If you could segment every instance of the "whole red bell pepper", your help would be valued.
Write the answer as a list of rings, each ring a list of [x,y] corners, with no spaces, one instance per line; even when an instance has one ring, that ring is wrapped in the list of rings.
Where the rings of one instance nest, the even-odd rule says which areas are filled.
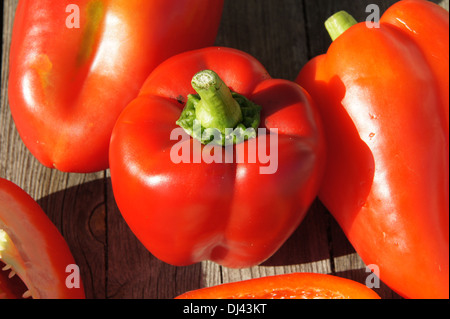
[[[449,97],[449,13],[431,2],[419,0],[404,0],[397,3],[387,10],[381,19],[379,28],[368,28],[365,23],[356,24],[349,15],[342,12],[332,17],[327,23],[331,34],[337,33],[337,38],[331,45],[327,53],[314,59],[303,68],[297,80],[312,96],[319,108],[324,124],[328,149],[328,158],[324,181],[318,196],[336,219],[365,263],[378,265],[380,278],[400,295],[410,298],[449,298],[449,128],[448,123]]]
[[[6,179],[0,178],[0,264],[4,273],[8,272],[8,278],[16,274],[26,286],[24,291],[20,291],[21,286],[18,281],[13,285],[13,281],[0,274],[0,299],[28,297],[50,299],[81,299],[85,297],[84,291],[81,279],[73,257],[66,242],[57,229],[37,203],[22,189]]]
[[[223,0],[181,0],[177,1],[155,0],[151,1],[131,0],[80,0],[70,4],[64,1],[40,0],[20,0],[17,8],[12,37],[10,56],[9,99],[12,115],[22,140],[34,156],[44,165],[68,172],[93,172],[108,168],[108,150],[111,131],[120,112],[137,94],[144,81],[153,68],[172,55],[188,50],[209,46],[214,43],[221,16]]]
[[[293,273],[280,275],[270,276],[219,285],[186,292],[175,299],[380,299],[377,293],[364,285],[352,280],[330,275],[314,273]]]
[[[180,54],[165,61],[150,74],[139,94],[123,111],[113,130],[110,149],[110,170],[114,195],[124,219],[143,244],[159,259],[174,265],[188,265],[204,260],[211,260],[229,267],[246,267],[258,264],[269,258],[296,229],[316,196],[323,172],[325,147],[319,118],[311,103],[309,95],[294,82],[271,78],[265,69],[256,59],[241,51],[219,46]],[[208,140],[208,131],[214,137]]]

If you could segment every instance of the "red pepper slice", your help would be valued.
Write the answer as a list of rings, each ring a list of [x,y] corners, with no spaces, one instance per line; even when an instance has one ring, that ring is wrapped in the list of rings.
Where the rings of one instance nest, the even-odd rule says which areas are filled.
[[[15,184],[0,177],[0,262],[5,273],[9,271],[8,276],[17,274],[29,290],[23,292],[25,297],[52,299],[81,299],[85,297],[81,279],[79,288],[71,286],[75,283],[71,278],[66,286],[66,281],[73,272],[72,265],[67,272],[67,266],[76,264],[65,240],[41,208],[28,194]],[[0,276],[0,298],[19,298],[23,296],[17,295],[18,291],[5,276]]]
[[[380,28],[369,29],[364,22],[351,26],[332,43],[327,53],[312,60],[301,71],[297,80],[313,97],[324,121],[328,150],[327,168],[319,197],[337,220],[353,245],[366,264],[378,265],[381,280],[402,296],[410,298],[449,298],[449,128],[448,124],[449,102],[449,13],[432,2],[420,0],[404,0],[393,5],[381,18]],[[341,13],[332,18],[336,25],[349,16]]]
[[[112,129],[121,111],[137,94],[148,74],[160,63],[172,55],[189,50],[210,46],[214,43],[222,12],[223,0],[180,0],[176,1],[158,0],[147,1],[137,0],[78,0],[73,2],[46,0],[20,0],[15,17],[10,54],[9,97],[11,112],[21,138],[32,154],[44,165],[67,172],[94,172],[108,168],[108,149]]]
[[[187,292],[175,298],[177,299],[380,299],[379,295],[371,289],[366,286],[352,280],[330,275],[313,273],[295,273],[289,274],[271,276],[224,284],[200,289]]]
[[[241,51],[219,46],[183,53],[167,60],[151,73],[136,99],[129,104],[121,115],[113,131],[110,149],[110,170],[115,199],[124,218],[132,230],[146,247],[159,259],[174,265],[186,265],[209,259],[229,267],[247,267],[261,263],[271,256],[295,230],[304,217],[316,195],[323,171],[325,150],[319,116],[312,107],[309,95],[294,82],[270,78],[266,70],[256,59]],[[208,105],[182,111],[185,106],[199,102],[191,83],[194,75],[205,69],[214,70],[221,80],[216,83],[219,97],[200,88],[200,98],[214,106],[215,113],[230,114],[231,122],[213,114],[212,127],[208,127],[208,115],[202,118],[201,124],[210,129],[236,124],[243,119],[247,127],[257,125],[255,117],[260,107],[260,128],[266,129],[265,133],[229,148],[221,146],[213,151],[221,155],[218,159],[210,162],[202,155],[210,154],[209,145],[203,145],[195,138],[190,138],[176,123],[190,120],[188,113],[194,110],[201,114]],[[216,102],[222,99],[234,104],[231,91],[238,94],[237,99],[243,104],[250,102],[241,120],[235,105],[228,109],[228,103]],[[174,149],[188,149],[187,161],[178,163],[171,158]],[[258,150],[271,157],[268,163],[259,156]],[[175,129],[181,130],[183,134],[170,138]],[[265,174],[260,171],[271,166],[274,172]],[[255,154],[254,161],[249,160],[249,154]]]

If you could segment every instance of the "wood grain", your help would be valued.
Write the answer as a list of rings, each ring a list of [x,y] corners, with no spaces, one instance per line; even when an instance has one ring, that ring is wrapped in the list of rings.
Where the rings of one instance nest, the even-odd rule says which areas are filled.
[[[208,261],[186,267],[177,267],[166,264],[153,257],[134,236],[124,221],[115,203],[108,170],[92,174],[78,174],[64,173],[44,167],[32,156],[21,141],[10,114],[7,95],[8,61],[13,21],[17,0],[5,0],[3,4],[3,21],[1,66],[0,151],[0,176],[14,182],[35,198],[66,239],[82,272],[82,277],[88,298],[152,298],[167,299],[196,288],[264,276],[302,271],[334,274],[364,283],[367,275],[364,264],[347,240],[335,221],[318,200],[312,206],[304,222],[276,254],[260,266],[237,270],[223,267]],[[378,4],[382,12],[396,1],[392,0],[316,0],[226,0],[220,28],[216,44],[236,48],[250,53],[262,62],[273,77],[294,80],[301,67],[311,58],[325,52],[331,42],[323,26],[323,20],[338,10],[346,10],[360,20],[366,20],[365,7],[371,3]],[[383,284],[377,291],[384,298],[401,298]],[[448,9],[449,0],[436,2]]]

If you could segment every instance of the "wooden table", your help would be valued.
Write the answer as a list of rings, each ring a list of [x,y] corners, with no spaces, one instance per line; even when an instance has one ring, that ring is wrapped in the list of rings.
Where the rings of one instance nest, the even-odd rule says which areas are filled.
[[[363,262],[347,240],[335,221],[317,199],[301,226],[275,255],[262,265],[246,269],[229,269],[210,262],[204,262],[186,267],[174,267],[158,260],[147,251],[131,232],[121,216],[115,203],[108,170],[92,174],[63,173],[43,166],[32,156],[21,141],[10,114],[7,95],[8,77],[8,58],[12,27],[17,0],[4,0],[3,5],[3,42],[2,49],[0,131],[0,176],[14,182],[35,198],[66,239],[81,270],[81,274],[88,298],[172,298],[186,291],[207,286],[270,275],[297,272],[312,272],[333,274],[365,283],[368,273]],[[361,22],[369,15],[365,11],[367,4],[378,4],[382,13],[397,0],[226,0],[223,16],[216,44],[240,49],[253,55],[264,64],[272,76],[293,80],[303,65],[310,59],[325,52],[331,42],[323,26],[324,20],[338,10],[346,10]],[[376,290],[382,298],[401,298],[381,282],[381,287]],[[449,0],[435,1],[448,9]]]

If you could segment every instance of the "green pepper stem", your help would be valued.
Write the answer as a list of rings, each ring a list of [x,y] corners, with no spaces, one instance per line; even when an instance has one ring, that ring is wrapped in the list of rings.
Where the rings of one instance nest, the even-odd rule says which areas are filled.
[[[235,127],[244,119],[239,105],[232,95],[230,90],[216,73],[210,70],[204,70],[197,73],[193,78],[191,82],[192,86],[199,95],[201,99],[199,103],[195,106],[196,112],[196,116],[203,128],[214,128],[219,130],[220,132],[225,133],[225,129]]]
[[[351,27],[358,23],[351,15],[344,11],[341,11],[336,13],[325,21],[325,26],[332,40],[334,41],[342,34]]]
[[[205,145],[210,143],[223,146],[242,143],[246,140],[256,137],[260,121],[261,106],[254,103],[242,95],[231,91],[215,72],[207,69],[196,74],[191,81],[192,87],[196,90],[198,94],[189,94],[184,108],[175,124],[183,128],[187,133]],[[219,135],[215,134],[217,131]]]

